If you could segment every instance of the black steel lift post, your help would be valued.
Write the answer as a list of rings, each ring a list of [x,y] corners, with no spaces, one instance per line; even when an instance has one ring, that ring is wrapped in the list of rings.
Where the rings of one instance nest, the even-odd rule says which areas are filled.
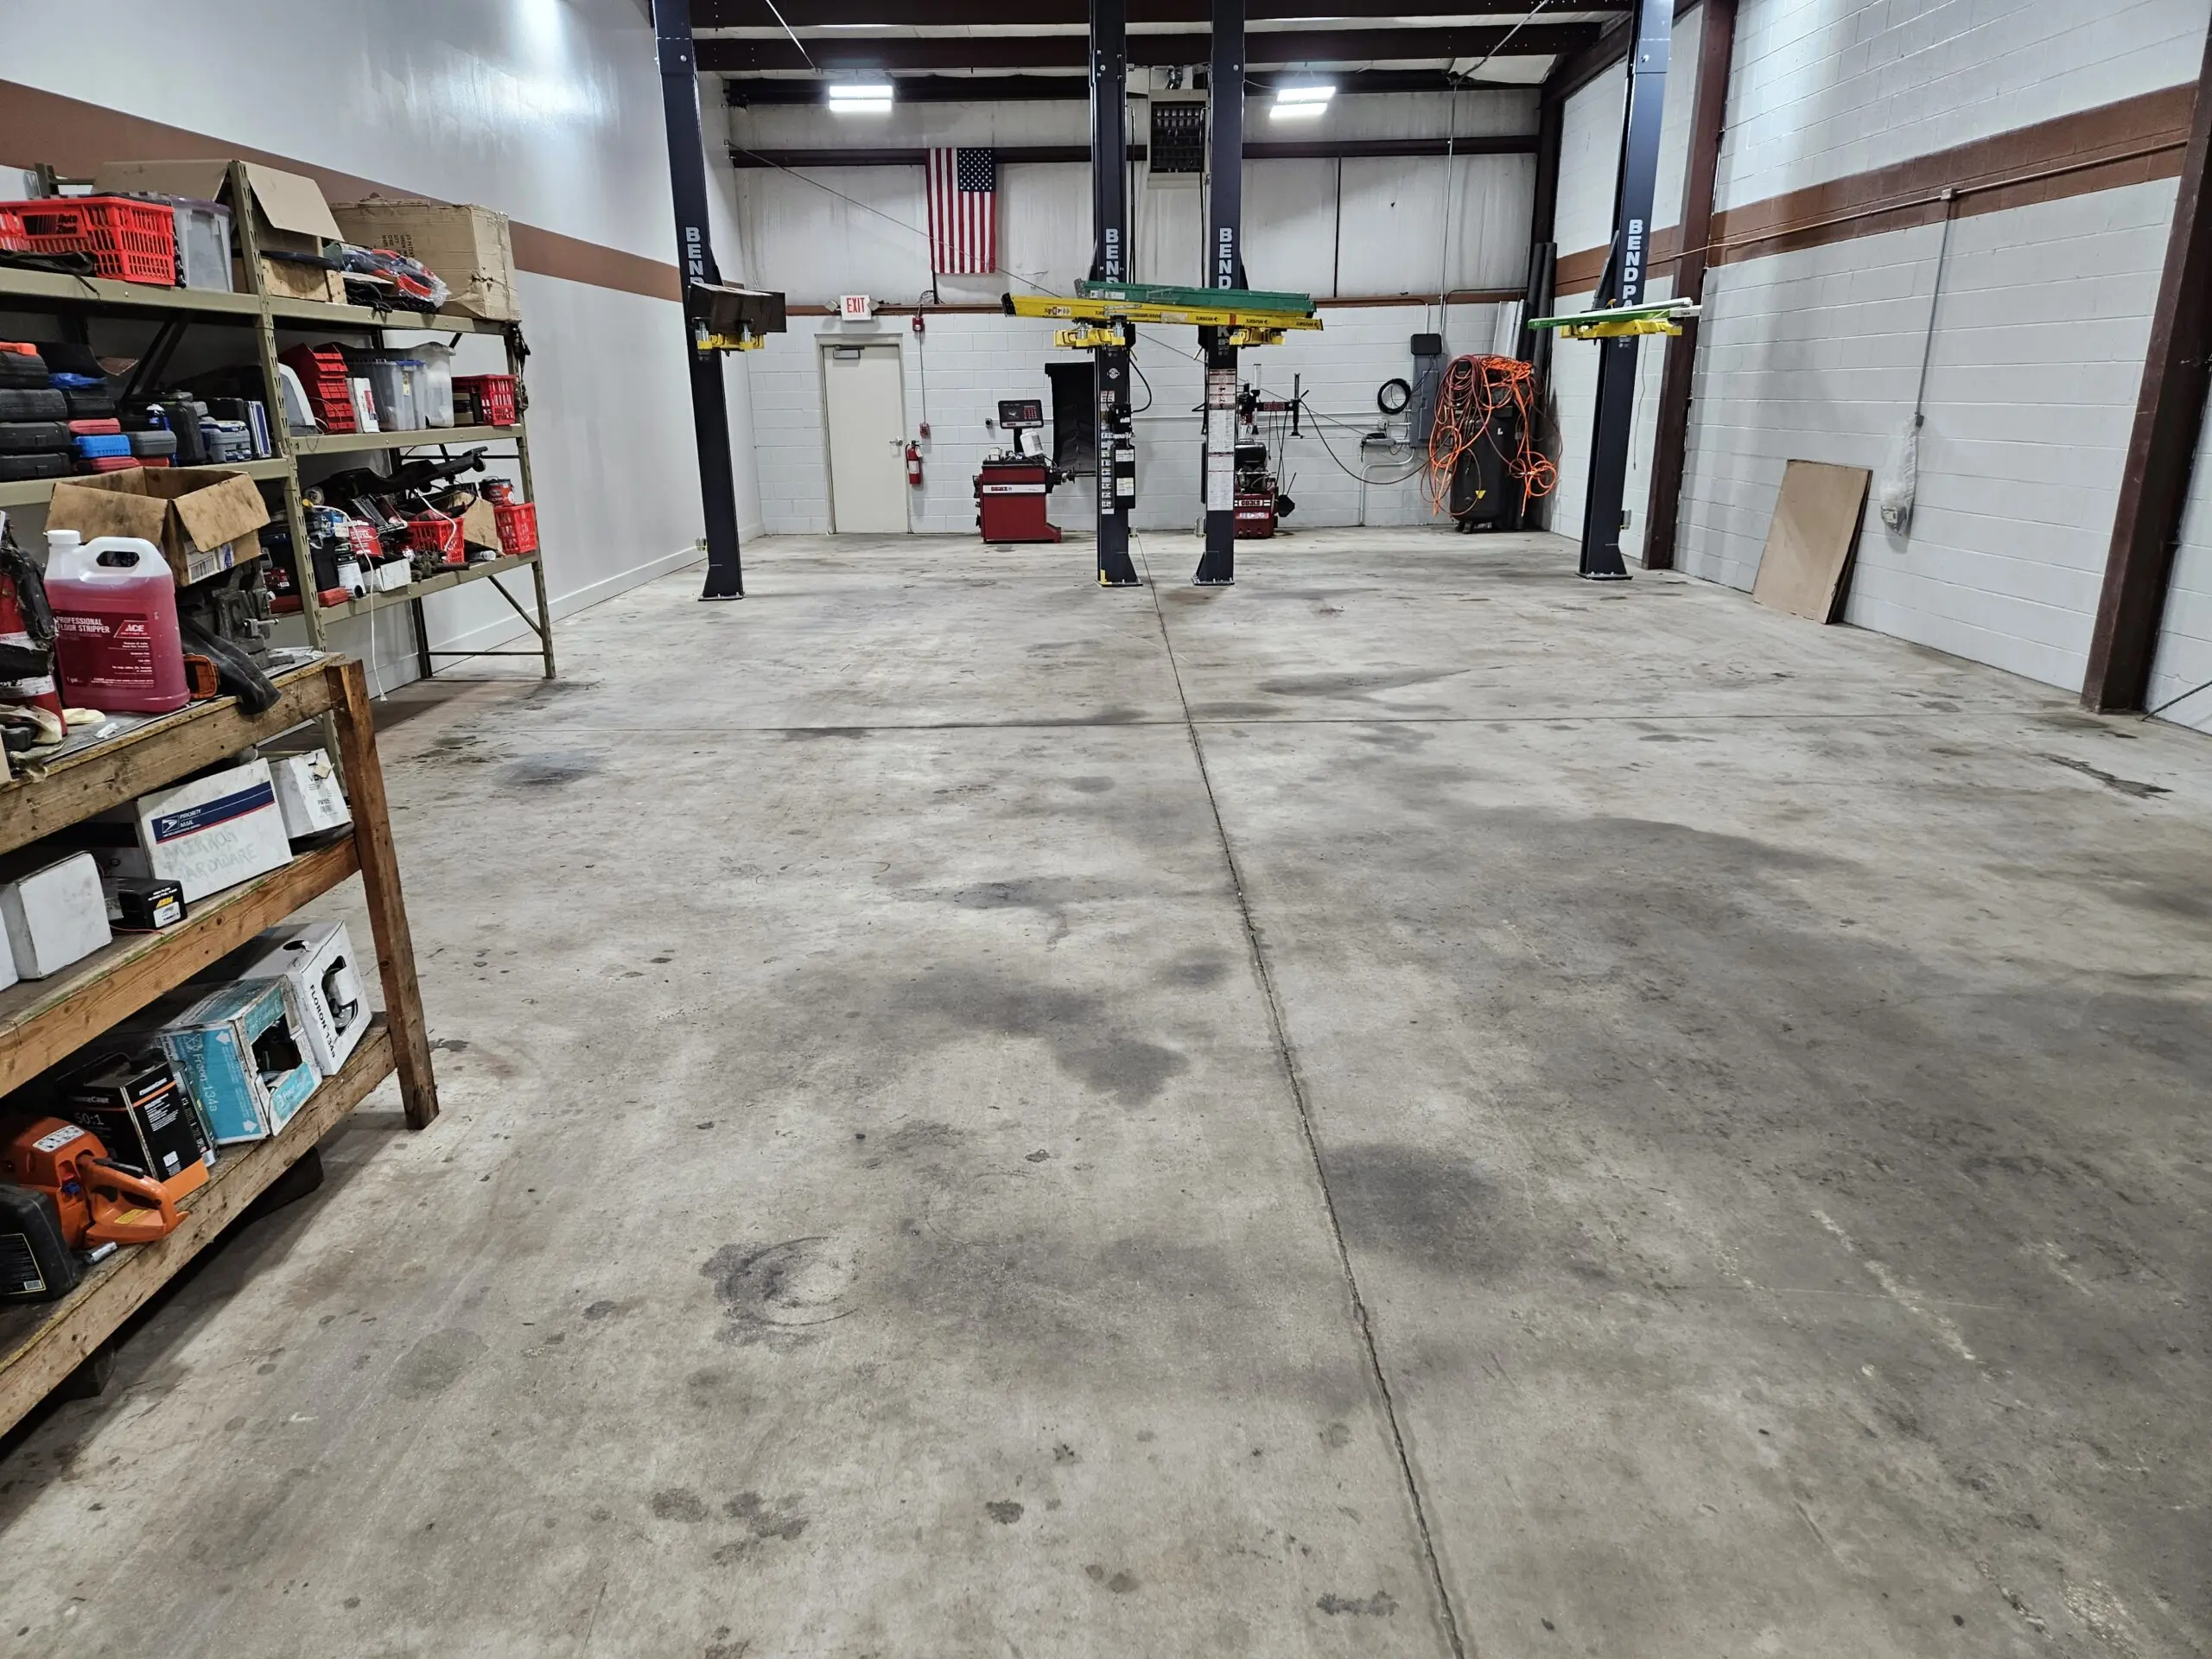
[[[743,598],[736,497],[721,353],[699,344],[705,328],[694,286],[721,282],[709,237],[708,190],[690,0],[652,0],[683,302],[684,325],[708,555],[702,599]]]
[[[1089,275],[1093,282],[1128,282],[1127,77],[1126,0],[1092,0],[1090,23],[1091,145],[1094,250]],[[1096,475],[1096,575],[1102,587],[1141,586],[1128,550],[1130,515],[1135,495],[1135,452],[1130,409],[1131,349],[1135,328],[1124,325],[1125,343],[1093,352]]]
[[[1245,61],[1245,0],[1212,0],[1208,132],[1206,287],[1241,290],[1245,285],[1241,251],[1241,197]],[[1238,388],[1237,352],[1228,327],[1205,327],[1198,330],[1206,361],[1202,476],[1205,548],[1193,580],[1198,586],[1227,586],[1235,580],[1236,402]]]
[[[1671,0],[1638,0],[1637,35],[1627,61],[1629,81],[1617,188],[1617,225],[1607,268],[1610,285],[1602,283],[1592,308],[1640,305],[1645,284],[1673,10]],[[1579,574],[1593,580],[1627,580],[1628,574],[1620,546],[1624,493],[1635,406],[1638,339],[1630,334],[1598,341],[1600,358]]]

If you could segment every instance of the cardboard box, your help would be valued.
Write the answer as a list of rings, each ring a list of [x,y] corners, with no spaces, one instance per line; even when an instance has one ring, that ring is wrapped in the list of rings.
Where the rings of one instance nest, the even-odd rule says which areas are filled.
[[[218,1145],[257,1141],[278,1132],[313,1093],[319,1081],[311,1052],[302,1040],[284,980],[265,979],[236,982],[216,989],[162,1027],[161,1046],[207,1120]]]
[[[322,255],[327,243],[344,239],[318,185],[311,179],[251,162],[243,163],[257,238],[262,251]],[[99,168],[94,176],[94,190],[165,194],[226,202],[238,216],[242,205],[231,200],[227,159],[110,162]],[[344,302],[343,277],[337,272],[264,257],[261,285],[272,297]],[[238,288],[252,288],[240,270]]]
[[[8,867],[9,880],[0,886],[0,914],[15,973],[26,980],[48,977],[107,944],[111,938],[97,865],[90,853],[78,852],[53,861],[29,861],[34,868],[17,863]]]
[[[333,1077],[342,1067],[369,1028],[372,1015],[347,928],[342,923],[308,921],[285,924],[264,931],[215,964],[200,977],[209,982],[283,978],[289,986],[294,1015],[322,1077]]]
[[[351,824],[350,812],[337,777],[337,767],[326,750],[319,747],[304,753],[280,757],[271,763],[272,779],[287,836],[296,842]]]
[[[388,250],[420,261],[445,282],[451,293],[443,309],[487,320],[518,321],[511,225],[505,215],[479,206],[376,197],[363,201],[334,204],[331,212],[348,243]]]
[[[266,760],[257,760],[139,798],[135,811],[138,846],[151,876],[179,882],[188,905],[289,862],[292,854]],[[118,874],[136,874],[137,871],[118,868]]]
[[[168,1186],[175,1198],[202,1186],[215,1160],[214,1146],[196,1105],[156,1041],[126,1041],[121,1046],[105,1046],[88,1063],[71,1073],[63,1085],[60,1115],[98,1135],[117,1162],[134,1172]]]
[[[46,522],[48,529],[74,530],[88,542],[100,536],[133,537],[161,546],[180,587],[219,574],[259,554],[258,530],[270,520],[269,512],[254,481],[243,472],[220,467],[131,468],[115,473],[56,480]]]

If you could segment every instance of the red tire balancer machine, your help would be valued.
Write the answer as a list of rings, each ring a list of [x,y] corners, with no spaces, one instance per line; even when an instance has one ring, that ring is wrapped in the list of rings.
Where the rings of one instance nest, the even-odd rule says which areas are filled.
[[[1050,488],[1072,476],[1069,471],[1052,465],[1045,457],[1041,430],[1045,423],[1040,399],[1000,400],[998,422],[1012,447],[1001,454],[985,457],[974,480],[982,539],[988,543],[1059,543],[1063,533],[1046,518]]]

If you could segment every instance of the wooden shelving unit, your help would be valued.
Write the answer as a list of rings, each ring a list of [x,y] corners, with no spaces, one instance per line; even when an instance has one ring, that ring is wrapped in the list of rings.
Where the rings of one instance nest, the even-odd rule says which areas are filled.
[[[194,906],[185,922],[156,935],[124,937],[58,976],[0,991],[0,1093],[19,1086],[187,982],[235,947],[359,873],[369,908],[385,1010],[337,1077],[327,1080],[276,1136],[223,1154],[208,1183],[183,1201],[185,1223],[161,1242],[118,1250],[61,1301],[0,1309],[0,1434],[99,1351],[120,1325],[396,1070],[409,1127],[426,1127],[439,1108],[363,669],[351,658],[327,658],[276,676],[283,700],[264,715],[247,715],[229,698],[196,706],[48,762],[43,776],[0,781],[0,853],[5,853],[188,775],[244,747],[327,715],[336,730],[354,825],[350,835]]]
[[[251,328],[276,456],[248,462],[221,463],[282,487],[300,592],[316,593],[307,537],[299,461],[307,457],[354,456],[448,446],[512,445],[523,499],[537,500],[525,424],[424,429],[410,432],[295,435],[286,429],[277,372],[279,332],[315,336],[356,334],[379,340],[386,333],[497,335],[504,344],[508,372],[520,378],[525,353],[519,325],[451,314],[380,313],[367,307],[290,299],[265,293],[251,212],[233,215],[251,291],[222,294],[0,267],[0,310],[47,311],[81,319],[99,317]],[[428,677],[439,657],[487,655],[537,656],[548,679],[556,673],[548,589],[539,554],[491,561],[387,594],[328,607],[308,602],[301,613],[309,645],[321,650],[330,622],[406,602],[411,613],[421,671]],[[447,652],[432,650],[422,602],[428,595],[486,576],[534,634],[538,649],[529,652]],[[57,480],[0,482],[0,510],[45,505]],[[495,578],[528,569],[533,601],[527,608]],[[234,203],[251,200],[234,163],[230,194]]]

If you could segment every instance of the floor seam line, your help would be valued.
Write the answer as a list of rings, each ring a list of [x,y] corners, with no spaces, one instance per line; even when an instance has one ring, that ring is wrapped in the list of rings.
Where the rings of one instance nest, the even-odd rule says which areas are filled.
[[[1214,792],[1196,721],[1191,716],[1157,585],[1140,538],[1135,537],[1183,715],[1184,723],[1231,882],[1232,890],[1268,1014],[1270,1032],[1322,1196],[1324,1211],[1372,1381],[1380,1396],[1405,1491],[1411,1504],[1423,1560],[1453,1659],[1468,1659],[1468,1652],[1443,1577],[1426,1505],[1413,1469],[1395,1400],[1381,1363],[1369,1308],[1359,1287],[1323,1160],[1306,1096],[1288,1039],[1281,1006],[1252,912],[1243,875]]]

